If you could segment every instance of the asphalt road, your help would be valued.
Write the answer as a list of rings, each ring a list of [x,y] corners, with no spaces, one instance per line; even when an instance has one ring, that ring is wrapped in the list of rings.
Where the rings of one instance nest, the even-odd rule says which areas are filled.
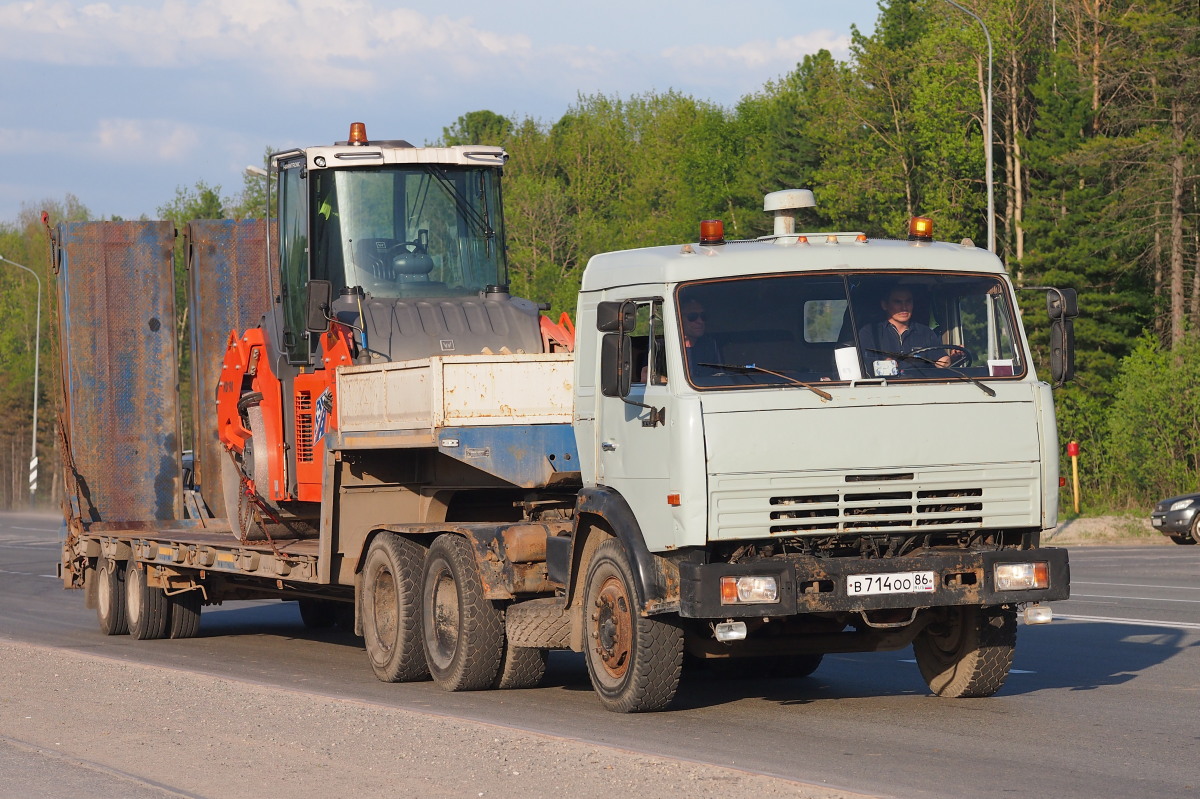
[[[59,535],[53,518],[0,514],[0,640],[33,644],[307,693],[491,724],[656,757],[675,758],[879,796],[918,797],[1181,797],[1200,793],[1200,547],[1081,547],[1071,549],[1073,599],[1055,604],[1056,621],[1052,625],[1020,628],[1015,666],[1003,691],[990,699],[952,700],[930,697],[909,652],[829,656],[812,678],[732,682],[687,673],[674,706],[665,713],[625,716],[604,712],[593,698],[581,658],[571,653],[554,653],[544,686],[529,691],[446,694],[429,682],[388,686],[373,679],[358,640],[341,634],[305,631],[294,605],[283,603],[232,603],[203,611],[200,638],[174,641],[140,641],[101,635],[79,592],[63,591],[54,575]]]

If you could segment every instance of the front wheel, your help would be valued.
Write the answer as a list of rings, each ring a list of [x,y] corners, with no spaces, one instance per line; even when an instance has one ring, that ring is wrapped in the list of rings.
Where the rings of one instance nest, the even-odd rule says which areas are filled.
[[[1177,544],[1184,545],[1193,545],[1200,542],[1200,514],[1197,514],[1187,532],[1179,534],[1173,534],[1169,537]]]
[[[505,647],[504,621],[500,610],[486,597],[470,543],[458,534],[443,534],[433,541],[426,558],[422,582],[422,627],[425,656],[432,676],[439,686],[448,691],[482,690],[498,684]]]
[[[1017,629],[1015,608],[958,606],[944,609],[945,615],[918,634],[913,644],[917,664],[930,689],[938,696],[957,698],[992,696],[1003,686],[1013,662]]]
[[[587,570],[584,595],[584,622],[586,663],[593,687],[602,705],[615,712],[645,712],[661,710],[671,702],[677,689],[682,666],[684,637],[681,629],[659,617],[642,616],[638,610],[632,568],[624,548],[617,539],[609,539],[598,548]]]

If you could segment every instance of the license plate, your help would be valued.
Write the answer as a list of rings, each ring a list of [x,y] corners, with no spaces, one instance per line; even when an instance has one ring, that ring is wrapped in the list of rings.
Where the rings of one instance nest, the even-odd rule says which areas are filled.
[[[849,596],[933,592],[936,588],[935,571],[916,571],[878,574],[851,575],[847,577],[847,592]]]
[[[1152,526],[1159,527],[1163,525],[1163,518],[1152,518]]]

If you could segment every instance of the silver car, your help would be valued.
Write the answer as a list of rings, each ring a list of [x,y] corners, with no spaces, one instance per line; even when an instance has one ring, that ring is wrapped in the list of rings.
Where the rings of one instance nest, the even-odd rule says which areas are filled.
[[[1168,536],[1177,544],[1186,545],[1196,544],[1200,536],[1198,525],[1200,521],[1200,493],[1183,495],[1162,500],[1156,504],[1151,516],[1151,523],[1155,529]]]

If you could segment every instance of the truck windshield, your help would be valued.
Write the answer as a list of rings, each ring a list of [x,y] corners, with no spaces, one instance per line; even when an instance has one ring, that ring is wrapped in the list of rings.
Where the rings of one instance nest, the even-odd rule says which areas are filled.
[[[822,384],[856,380],[939,381],[1021,378],[1027,371],[1008,288],[997,276],[965,273],[846,273],[840,274],[796,274],[700,281],[680,285],[676,293],[676,313],[688,381],[698,389],[727,389],[795,385],[797,381]]]
[[[313,201],[310,207],[313,236],[312,277],[331,281],[334,288],[359,286],[374,297],[462,296],[478,294],[488,286],[507,283],[498,169],[418,164],[394,166],[313,171]]]

